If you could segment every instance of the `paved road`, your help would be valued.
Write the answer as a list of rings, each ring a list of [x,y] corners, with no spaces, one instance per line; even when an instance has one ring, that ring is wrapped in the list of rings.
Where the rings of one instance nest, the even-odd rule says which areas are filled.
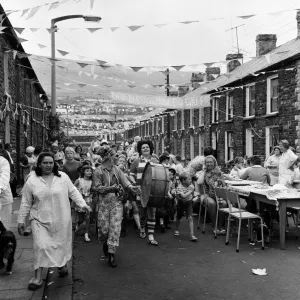
[[[300,270],[299,249],[300,243],[292,236],[288,242],[288,249],[284,251],[279,250],[279,242],[275,241],[263,252],[258,245],[254,246],[249,245],[245,235],[241,241],[241,249],[239,255],[235,251],[236,237],[232,238],[229,246],[224,246],[224,236],[214,240],[212,234],[203,235],[197,232],[198,242],[194,244],[188,240],[187,224],[184,220],[180,237],[175,237],[172,230],[164,234],[158,233],[159,247],[154,247],[147,244],[145,240],[141,240],[133,229],[129,228],[129,235],[122,239],[117,255],[118,268],[113,269],[107,265],[107,261],[100,261],[101,247],[93,237],[93,241],[89,244],[84,243],[82,237],[76,238],[74,253],[74,300],[84,299],[93,300],[130,300],[137,299],[141,300],[206,299],[229,299],[274,300],[281,299],[300,300]],[[267,268],[268,276],[256,276],[251,273],[252,268]]]

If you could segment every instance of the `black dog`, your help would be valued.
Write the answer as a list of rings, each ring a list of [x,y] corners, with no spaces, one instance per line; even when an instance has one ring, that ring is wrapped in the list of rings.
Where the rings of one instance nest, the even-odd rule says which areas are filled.
[[[6,229],[1,221],[0,222],[0,269],[4,268],[5,266],[4,261],[3,263],[3,258],[6,258],[7,260],[6,270],[5,274],[10,275],[12,274],[12,267],[14,262],[14,258],[16,247],[17,245],[15,236],[13,232],[6,230]]]

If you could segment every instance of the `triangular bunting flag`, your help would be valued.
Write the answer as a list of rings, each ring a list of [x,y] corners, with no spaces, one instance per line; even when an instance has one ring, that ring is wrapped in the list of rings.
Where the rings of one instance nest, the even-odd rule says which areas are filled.
[[[81,68],[85,68],[88,64],[84,63],[81,63],[77,62],[77,63]]]
[[[144,26],[142,25],[140,26],[128,26],[128,27],[131,31],[135,31],[141,28],[142,27]]]
[[[93,77],[93,79],[97,79],[98,75],[94,74]]]
[[[215,63],[213,62],[211,63],[204,63],[204,65],[208,68]]]
[[[13,59],[15,59],[18,52],[17,50],[13,50]]]
[[[24,28],[20,28],[14,27],[15,32],[16,30],[19,34],[23,34],[21,33],[26,29]]]
[[[270,65],[271,59],[271,55],[268,53],[269,54],[265,54],[264,56],[266,59],[269,65]]]
[[[108,68],[112,67],[110,66],[101,65],[99,66],[105,70]]]
[[[128,87],[133,88],[137,86],[134,85],[128,85]]]
[[[85,75],[89,77],[90,76],[93,74],[86,72],[84,72]]]
[[[42,49],[47,47],[47,46],[40,44],[37,45],[41,48],[39,49]]]
[[[60,3],[58,2],[52,2],[54,3],[50,3],[52,4],[50,5],[48,10],[50,10],[54,9],[58,7]]]
[[[231,76],[230,74],[224,74],[225,77],[229,79]]]
[[[88,84],[78,84],[82,89],[84,87]]]
[[[108,88],[113,87],[110,85],[103,85]]]
[[[94,32],[99,30],[103,28],[87,28],[87,31],[88,29],[91,33],[95,33]]]
[[[34,33],[35,32],[39,30],[41,28],[29,28],[30,31]]]
[[[81,77],[81,76],[83,72],[84,71],[79,71],[78,75]]]
[[[68,72],[68,68],[64,67],[65,66],[60,66],[58,65],[57,67],[67,72]]]
[[[161,28],[167,25],[168,24],[157,24],[153,26],[156,26],[154,27]]]
[[[47,31],[50,33],[57,32],[57,28],[47,28]]]
[[[179,71],[184,67],[186,66],[184,65],[180,65],[182,66],[171,66],[178,71]]]
[[[135,72],[137,72],[143,68],[144,67],[129,67]]]
[[[29,10],[29,8],[24,10],[23,9],[21,17],[23,17]]]
[[[53,63],[59,60],[56,59],[50,58],[49,58],[48,58],[51,63]]]
[[[101,65],[103,65],[107,63],[106,61],[98,60],[96,59],[97,62]]]
[[[21,58],[26,58],[32,55],[30,54],[28,54],[19,52],[18,55],[18,56],[21,60]]]
[[[185,21],[183,22],[179,22],[183,24],[188,24],[198,22],[200,21]]]
[[[256,15],[255,14],[253,15],[249,15],[241,16],[237,16],[238,18],[247,19],[252,17]]]
[[[72,85],[72,83],[64,83],[64,85],[68,86]]]
[[[27,20],[34,16],[39,9],[41,7],[39,6],[32,8],[29,14],[26,19]]]
[[[279,55],[283,55],[289,52],[289,50],[287,51],[283,51],[275,53],[275,54]]]
[[[19,38],[19,42],[20,44],[24,42],[28,41],[28,40],[21,38]]]
[[[119,28],[120,27],[110,27],[111,31],[113,32]]]
[[[96,0],[90,0],[90,5],[92,10],[93,9],[94,1]]]
[[[62,56],[66,56],[66,55],[70,53],[62,50],[58,50],[57,48],[57,50]]]

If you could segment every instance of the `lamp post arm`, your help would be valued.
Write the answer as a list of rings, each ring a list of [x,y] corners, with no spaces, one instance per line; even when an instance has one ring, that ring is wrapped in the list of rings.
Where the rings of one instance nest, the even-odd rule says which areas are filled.
[[[51,21],[51,27],[53,28],[55,25],[55,23],[66,20],[71,19],[78,18],[82,18],[85,16],[81,15],[66,15],[68,16],[63,16],[55,18],[54,17]]]

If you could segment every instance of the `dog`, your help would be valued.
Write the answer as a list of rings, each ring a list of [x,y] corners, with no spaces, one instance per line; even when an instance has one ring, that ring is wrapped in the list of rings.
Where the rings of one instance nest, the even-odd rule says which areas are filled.
[[[5,266],[3,259],[7,259],[7,262],[5,270],[5,274],[7,275],[11,275],[12,273],[12,267],[14,262],[14,258],[15,252],[17,245],[16,238],[13,232],[6,230],[6,229],[1,221],[0,222],[0,269],[4,268]]]

